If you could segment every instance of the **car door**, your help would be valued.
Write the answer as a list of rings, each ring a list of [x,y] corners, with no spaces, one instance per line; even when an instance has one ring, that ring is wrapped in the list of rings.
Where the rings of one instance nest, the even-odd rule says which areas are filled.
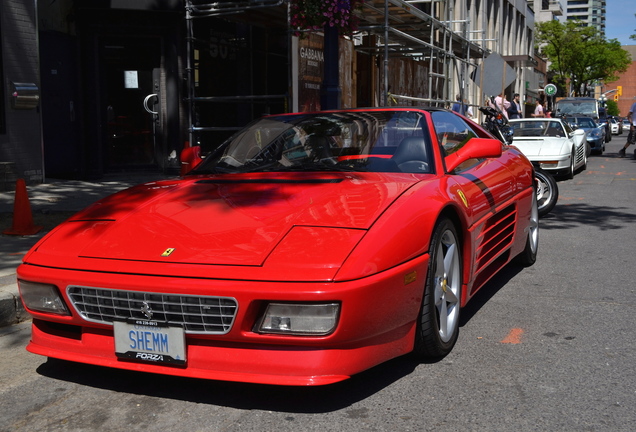
[[[493,211],[497,204],[508,200],[513,194],[515,187],[515,181],[513,173],[505,167],[500,158],[489,158],[485,159],[472,159],[461,165],[450,174],[453,181],[460,188],[467,211],[476,221]],[[436,137],[443,156],[447,156],[460,148],[470,139],[479,135],[468,122],[453,113],[445,111],[436,111],[431,113]]]
[[[517,173],[507,167],[519,159],[512,150],[504,146],[502,154],[499,158],[472,159],[448,174],[447,191],[452,196],[459,196],[468,219],[468,232],[470,237],[466,243],[472,246],[466,249],[470,275],[466,281],[472,281],[468,288],[469,295],[474,295],[473,287],[480,287],[482,281],[489,278],[492,274],[505,260],[498,259],[508,250],[513,241],[516,210],[513,198],[518,191]],[[469,124],[459,117],[449,112],[433,112],[432,117],[438,142],[445,156],[451,154],[473,137],[479,136]]]

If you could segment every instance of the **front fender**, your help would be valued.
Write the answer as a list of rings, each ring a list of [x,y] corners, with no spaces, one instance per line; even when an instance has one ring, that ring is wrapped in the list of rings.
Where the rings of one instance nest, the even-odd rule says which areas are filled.
[[[370,228],[346,260],[336,275],[335,280],[340,281],[351,280],[368,276],[394,267],[427,253],[432,232],[439,215],[448,207],[459,209],[463,206],[461,199],[458,195],[449,195],[449,190],[446,179],[436,179],[432,181],[423,181],[416,184],[400,196],[381,216]]]

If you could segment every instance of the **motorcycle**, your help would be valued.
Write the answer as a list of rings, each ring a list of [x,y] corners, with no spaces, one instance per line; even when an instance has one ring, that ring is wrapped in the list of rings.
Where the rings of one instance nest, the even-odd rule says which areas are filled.
[[[539,216],[542,217],[549,213],[557,203],[559,192],[556,180],[548,173],[543,170],[535,163],[533,162],[537,184],[536,190]],[[503,143],[507,145],[512,144],[514,131],[510,126],[505,116],[498,110],[490,106],[485,106],[478,109],[486,116],[482,126]]]

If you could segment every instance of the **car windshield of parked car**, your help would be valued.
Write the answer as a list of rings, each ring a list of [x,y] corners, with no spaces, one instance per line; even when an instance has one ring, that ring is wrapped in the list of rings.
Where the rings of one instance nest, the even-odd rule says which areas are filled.
[[[394,110],[378,111],[335,112],[272,116],[258,120],[236,134],[208,156],[191,174],[297,171],[356,171],[430,173],[433,168],[430,137],[423,113],[415,111]]]
[[[560,101],[556,104],[560,115],[574,115],[578,114],[581,115],[598,116],[597,102],[592,100],[586,101]]]
[[[550,120],[548,119],[544,121],[515,121],[510,123],[511,126],[514,132],[513,139],[519,137],[566,137],[568,132],[565,131],[564,126],[560,121]]]
[[[591,118],[587,117],[579,117],[575,118],[568,118],[567,121],[570,124],[572,124],[579,128],[588,129],[590,129],[598,127],[598,124],[594,122],[595,121]]]

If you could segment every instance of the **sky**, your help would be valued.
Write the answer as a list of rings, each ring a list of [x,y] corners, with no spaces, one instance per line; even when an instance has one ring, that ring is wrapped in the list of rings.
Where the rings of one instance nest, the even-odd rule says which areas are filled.
[[[636,40],[630,39],[630,35],[636,34],[636,1],[630,0],[607,0],[606,5],[606,22],[605,35],[606,39],[617,39],[623,45],[636,45]]]

